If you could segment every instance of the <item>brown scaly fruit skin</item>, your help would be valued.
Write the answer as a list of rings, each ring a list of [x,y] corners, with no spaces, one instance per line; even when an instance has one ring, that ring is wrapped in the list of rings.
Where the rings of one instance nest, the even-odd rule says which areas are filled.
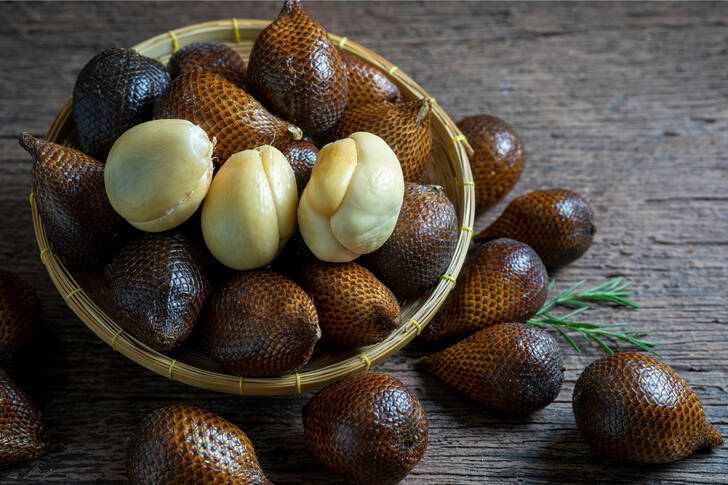
[[[592,449],[613,460],[640,463],[665,463],[675,461],[690,455],[698,448],[722,446],[723,440],[713,426],[707,421],[699,399],[685,381],[672,369],[652,356],[631,352],[610,355],[593,362],[585,369],[575,385],[573,397],[573,411],[579,432]]]
[[[551,189],[528,193],[513,200],[496,221],[476,236],[477,241],[486,241],[502,237],[507,237],[526,243],[534,249],[548,269],[557,269],[581,257],[588,249],[592,243],[596,228],[593,221],[593,212],[589,204],[579,194],[563,189]]]
[[[104,182],[104,167],[100,162],[77,150],[69,148],[41,139],[37,139],[26,133],[21,133],[20,143],[34,158],[32,173],[33,196],[52,248],[73,264],[86,267],[96,266],[106,263],[117,253],[130,229],[126,221],[113,210],[106,194]]]
[[[186,45],[172,55],[167,67],[173,80],[184,72],[199,71],[209,71],[217,74],[241,88],[245,88],[245,63],[238,53],[230,47],[220,42],[214,41],[203,41]]]
[[[180,346],[192,332],[210,290],[210,284],[201,264],[200,249],[195,247],[182,231],[159,233],[144,233],[125,246],[111,265],[110,293],[117,320],[122,327],[144,343],[157,350],[164,351]]]
[[[339,122],[326,135],[326,139],[331,142],[347,137],[353,133],[363,131],[372,133],[380,137],[390,146],[397,156],[402,168],[404,181],[419,183],[430,160],[430,153],[432,145],[431,118],[431,102],[425,98],[411,102],[401,103],[378,102],[347,109]]]
[[[292,142],[280,150],[292,166],[296,180],[299,196],[308,182],[310,177],[313,166],[316,161],[319,151],[317,147],[308,141],[301,140]]]
[[[328,38],[328,34],[322,26],[310,19],[304,11],[300,0],[286,0],[277,19],[261,32],[250,53],[247,84],[251,92],[266,105],[302,128],[304,132],[315,135],[326,131],[338,121],[345,109],[347,97],[347,78],[346,67],[338,51]]]
[[[9,272],[0,270],[0,366],[11,371],[17,355],[23,351],[31,340],[39,333],[43,318],[42,304],[37,294],[29,284],[17,276]]]
[[[470,158],[470,164],[475,184],[476,212],[482,212],[496,204],[501,198],[509,192],[519,179],[526,163],[526,152],[523,142],[513,128],[498,118],[487,115],[478,115],[463,119],[457,125],[467,138],[475,153]]]
[[[82,151],[93,157],[103,161],[117,138],[127,130],[137,124],[151,119],[153,106],[157,99],[168,86],[170,77],[164,65],[153,59],[143,56],[132,50],[115,48],[103,51],[90,60],[81,71],[74,86],[72,103],[73,115],[78,131],[79,141]]]
[[[266,144],[271,144],[277,148],[285,146],[291,142],[300,139],[302,135],[301,130],[268,112],[258,101],[245,91],[216,74],[204,71],[195,71],[181,74],[171,82],[169,87],[154,106],[154,118],[159,119],[185,119],[194,123],[206,131],[210,137],[215,137],[217,141],[213,160],[217,169],[222,165],[232,154]]]
[[[316,260],[308,260],[299,264],[295,269],[295,280],[312,298],[318,315],[322,336],[319,344],[330,349],[339,349],[372,344],[382,340],[401,324],[400,308],[396,298],[370,271],[356,263],[329,263]]]
[[[478,330],[503,322],[523,322],[535,314],[546,300],[548,279],[546,270],[535,251],[525,244],[511,239],[501,238],[487,243],[476,250],[465,264],[454,287],[441,308],[430,323],[423,331],[426,338],[432,341],[449,339],[466,336]]]
[[[416,396],[400,381],[388,375],[370,373],[349,377],[318,392],[303,408],[304,439],[307,447],[318,461],[329,470],[342,476],[350,483],[364,485],[391,485],[399,482],[408,474],[421,458],[427,448],[428,426],[424,408]]]
[[[271,270],[256,270],[237,273],[211,298],[202,327],[204,345],[211,357],[222,367],[238,375],[251,376],[278,376],[289,373],[307,363],[321,334],[318,324],[318,317],[312,300],[301,288],[288,278]]]
[[[490,409],[511,415],[526,415],[548,405],[558,396],[563,380],[564,365],[558,342],[547,332],[524,323],[502,323],[483,329],[454,345],[424,358],[423,362],[428,370],[447,384]]]
[[[348,89],[347,108],[371,103],[384,101],[391,102],[401,102],[401,95],[399,89],[386,75],[386,74],[352,53],[341,50],[341,56],[346,66],[348,77]]]
[[[38,458],[50,448],[52,442],[43,417],[28,395],[13,382],[4,370],[0,369],[0,466]]]
[[[394,232],[382,247],[372,253],[365,255],[363,264],[369,268],[400,300],[421,294],[437,282],[449,265],[456,247],[459,234],[457,214],[454,207],[441,188],[434,186],[425,186],[406,182],[403,203]]]
[[[261,469],[251,442],[239,427],[215,414],[197,407],[186,405],[178,405],[158,409],[144,419],[140,427],[130,439],[127,451],[127,473],[130,483],[134,485],[192,485],[199,484],[222,485],[234,484],[271,485]]]

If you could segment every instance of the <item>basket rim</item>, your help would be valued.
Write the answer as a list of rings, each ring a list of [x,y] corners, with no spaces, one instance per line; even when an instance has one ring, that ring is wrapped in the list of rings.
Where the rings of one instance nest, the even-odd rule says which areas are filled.
[[[386,73],[397,84],[420,98],[429,98],[432,103],[432,113],[442,125],[450,140],[447,157],[455,174],[457,190],[462,191],[461,214],[457,214],[462,225],[455,251],[445,274],[423,303],[419,304],[413,314],[401,315],[405,323],[381,342],[356,349],[350,356],[320,368],[278,377],[244,377],[202,369],[176,360],[147,346],[122,329],[114,319],[100,308],[80,285],[60,257],[53,251],[47,237],[31,191],[30,198],[34,230],[42,261],[51,279],[69,307],[83,323],[103,341],[132,361],[168,379],[209,390],[240,395],[287,395],[317,389],[355,373],[369,370],[370,366],[379,363],[408,344],[426,326],[442,304],[452,288],[465,260],[472,235],[475,203],[474,186],[468,156],[472,149],[456,125],[428,93],[398,68],[382,57],[348,38],[329,33],[329,37],[338,47],[363,58]],[[158,58],[172,53],[176,47],[199,40],[200,35],[224,38],[227,44],[233,46],[246,34],[256,34],[271,22],[255,19],[225,19],[189,25],[151,38],[131,47],[143,54]],[[47,140],[55,140],[71,113],[72,101],[70,97],[54,119],[46,135]]]

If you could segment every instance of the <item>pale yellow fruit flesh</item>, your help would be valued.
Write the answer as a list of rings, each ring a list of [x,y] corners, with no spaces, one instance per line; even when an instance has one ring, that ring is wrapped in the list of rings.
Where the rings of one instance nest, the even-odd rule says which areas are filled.
[[[247,270],[264,266],[273,260],[295,228],[297,201],[297,191],[294,173],[285,157],[276,148],[266,146],[234,154],[226,161],[215,176],[203,204],[201,216],[202,233],[207,247],[216,259],[232,269]]]
[[[113,208],[132,225],[144,231],[157,232],[168,230],[178,226],[190,217],[200,205],[209,188],[213,169],[212,156],[214,145],[203,130],[187,120],[166,119],[149,121],[131,128],[121,135],[113,145],[106,162],[104,175],[106,192]]]
[[[386,242],[394,229],[403,200],[404,184],[401,168],[398,159],[389,146],[379,137],[369,133],[361,132],[323,147],[313,168],[311,179],[303,191],[298,211],[299,230],[307,246],[320,259],[331,262],[344,262],[356,259],[359,255],[374,251]]]
[[[349,138],[356,141],[357,153],[359,162],[345,198],[338,210],[332,216],[330,222],[332,233],[343,246],[354,252],[362,254],[370,253],[383,245],[394,230],[403,201],[404,183],[400,164],[392,149],[379,137],[365,132],[353,133]]]

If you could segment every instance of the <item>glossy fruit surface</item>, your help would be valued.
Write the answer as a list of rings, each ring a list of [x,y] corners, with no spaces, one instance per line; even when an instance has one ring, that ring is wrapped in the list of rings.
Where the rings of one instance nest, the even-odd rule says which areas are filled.
[[[364,264],[400,299],[419,295],[438,282],[441,275],[445,273],[454,253],[459,235],[458,218],[454,207],[441,188],[434,186],[425,186],[407,182],[405,187],[403,204],[394,231],[382,247],[364,257]]]
[[[294,279],[312,298],[318,314],[322,335],[320,344],[331,349],[338,349],[371,344],[381,341],[401,324],[400,310],[398,302],[392,292],[377,279],[370,271],[354,262],[340,264],[309,260],[298,265],[295,271]]]
[[[210,290],[210,283],[201,263],[200,248],[195,247],[187,236],[178,230],[164,233],[144,233],[126,245],[112,263],[111,272],[110,292],[116,318],[122,327],[144,343],[157,350],[169,350],[182,344],[193,330]]]
[[[536,253],[527,245],[511,239],[501,238],[484,244],[473,253],[463,267],[456,284],[443,305],[423,333],[430,340],[448,339],[466,336],[480,329],[504,322],[522,322],[534,315],[541,307],[546,300],[548,279],[546,269]]]
[[[321,150],[312,171],[311,177],[302,194],[298,208],[298,220],[299,230],[307,246],[321,260],[332,262],[344,262],[351,261],[382,246],[392,233],[396,224],[403,198],[404,185],[401,168],[393,151],[381,137],[365,132],[356,132],[348,137],[326,145]]]
[[[319,151],[317,147],[308,141],[301,140],[292,142],[286,146],[281,148],[281,152],[288,160],[293,169],[296,180],[299,196],[302,192],[310,178],[313,167],[317,159]]]
[[[312,299],[297,285],[285,276],[270,270],[256,270],[237,273],[211,298],[202,327],[204,345],[213,359],[225,369],[242,376],[278,376],[289,373],[303,365],[308,361],[321,334],[318,324],[318,317]]]
[[[392,148],[400,163],[405,181],[419,183],[429,162],[432,143],[431,120],[431,101],[424,99],[403,103],[376,102],[347,109],[339,122],[326,134],[326,138],[331,141],[347,137],[353,133],[362,131],[371,133],[380,137]]]
[[[186,119],[202,128],[211,138],[215,137],[217,143],[214,153],[215,168],[219,167],[234,153],[255,148],[262,145],[271,144],[277,147],[287,145],[292,141],[301,139],[302,133],[299,128],[271,114],[252,96],[217,74],[203,71],[195,71],[181,74],[171,82],[169,87],[154,106],[154,117],[158,119]]]
[[[300,0],[286,0],[277,19],[261,32],[250,53],[248,69],[248,87],[264,104],[302,128],[305,133],[315,135],[324,132],[336,123],[344,111],[347,97],[347,77],[346,68],[337,49],[331,42],[325,29],[309,17],[304,11]]]
[[[41,302],[35,290],[25,281],[16,275],[0,269],[0,366],[11,372],[16,358],[40,331],[43,320],[43,311]]]
[[[215,176],[203,204],[201,215],[201,227],[206,245],[215,258],[228,267],[237,270],[247,270],[261,267],[273,261],[295,229],[298,198],[296,183],[292,168],[282,153],[272,146],[266,145],[236,153],[228,159]]]
[[[685,381],[672,369],[654,357],[642,353],[624,352],[603,357],[587,366],[576,383],[573,396],[573,411],[579,432],[594,450],[613,460],[641,463],[663,463],[675,461],[690,455],[698,448],[722,446],[724,440],[707,420],[699,399]]]
[[[110,150],[104,170],[105,189],[110,202],[116,211],[132,225],[142,231],[157,232],[173,229],[188,219],[197,209],[206,195],[212,179],[213,165],[212,157],[214,145],[203,130],[187,120],[162,119],[141,123],[123,133],[116,141]]]
[[[557,269],[577,259],[587,251],[591,244],[596,230],[593,213],[590,205],[577,193],[563,189],[550,189],[525,194],[513,200],[496,221],[476,236],[476,241],[486,241],[502,237],[507,237],[526,243],[536,251],[548,269]]]
[[[0,465],[4,465],[34,459],[45,453],[51,446],[51,439],[43,417],[28,395],[13,382],[4,370],[0,368]]]
[[[398,483],[412,470],[427,449],[428,427],[424,409],[418,398],[403,384],[393,377],[375,373],[369,373],[349,377],[318,392],[303,408],[304,437],[307,447],[317,460],[329,470],[344,477],[348,483],[367,485],[388,485]]]
[[[167,67],[173,79],[185,72],[196,71],[206,71],[216,73],[241,88],[245,88],[245,62],[235,50],[225,44],[215,41],[202,41],[186,45],[173,54],[168,63]]]
[[[509,192],[519,179],[526,162],[526,152],[523,142],[513,128],[498,118],[488,115],[478,115],[463,119],[457,125],[467,138],[475,153],[469,159],[475,185],[476,205],[476,212],[482,212],[494,205],[505,195]]]
[[[401,95],[397,85],[390,80],[385,73],[365,61],[359,57],[350,52],[342,50],[341,56],[346,66],[348,77],[348,89],[347,108],[380,101],[397,102],[401,101]]]
[[[73,116],[78,131],[80,147],[83,152],[103,162],[114,141],[125,131],[137,124],[151,119],[154,103],[168,86],[170,77],[164,65],[153,59],[143,56],[132,50],[126,49],[114,48],[103,51],[90,60],[80,72],[74,86],[72,102]]]
[[[502,323],[481,330],[458,343],[439,352],[426,357],[423,361],[428,370],[449,385],[490,409],[512,415],[525,415],[544,407],[553,401],[559,393],[563,379],[564,364],[558,342],[547,331],[522,323]]]
[[[34,162],[32,170],[33,197],[52,248],[72,263],[86,267],[97,266],[108,262],[118,251],[123,243],[129,227],[125,220],[114,211],[105,192],[103,164],[79,151],[22,133],[20,137],[20,144],[33,156]]]
[[[270,485],[259,465],[253,446],[247,436],[239,427],[215,414],[197,407],[185,405],[178,405],[159,409],[145,418],[136,432],[129,440],[126,464],[129,482],[134,485],[177,485],[200,484],[223,485],[231,484]]]

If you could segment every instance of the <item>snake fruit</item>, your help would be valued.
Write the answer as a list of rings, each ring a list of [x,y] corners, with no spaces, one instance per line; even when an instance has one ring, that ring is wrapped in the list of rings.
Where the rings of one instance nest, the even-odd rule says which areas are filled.
[[[476,236],[477,241],[488,241],[496,238],[507,237],[526,243],[534,249],[548,269],[557,269],[581,257],[589,248],[596,232],[592,208],[579,194],[563,189],[551,189],[528,193],[513,200],[495,222]]]
[[[239,427],[215,414],[197,407],[186,405],[178,405],[158,409],[144,419],[139,428],[129,440],[126,462],[128,480],[133,485],[175,485],[198,484],[222,485],[226,484],[271,485],[260,467],[252,444],[247,436]]]
[[[647,463],[665,463],[675,461],[690,455],[698,448],[717,447],[723,445],[723,439],[708,421],[698,397],[687,384],[674,370],[650,355],[632,352],[623,352],[603,357],[586,367],[575,385],[573,396],[573,410],[578,430],[592,449],[611,459],[622,462]]]
[[[247,72],[247,84],[252,93],[275,112],[281,114],[303,129],[306,134],[316,135],[326,131],[338,121],[345,109],[347,97],[347,77],[346,68],[337,49],[331,42],[325,29],[309,17],[304,11],[300,0],[286,0],[277,19],[261,32],[251,50]]]
[[[124,219],[114,211],[105,192],[103,164],[80,151],[22,133],[20,137],[20,145],[32,155],[34,160],[32,172],[33,197],[52,248],[73,264],[86,267],[98,266],[109,262],[122,246],[129,227]]]
[[[306,446],[317,460],[329,470],[344,477],[348,483],[360,485],[388,485],[398,483],[412,470],[424,453],[427,445],[428,427],[424,409],[418,398],[400,381],[388,375],[370,373],[349,377],[318,392],[303,408],[304,439]]]
[[[153,59],[143,56],[132,50],[126,49],[114,48],[105,50],[94,57],[82,68],[74,86],[72,102],[73,117],[78,130],[79,141],[82,151],[90,156],[103,161],[115,140],[124,132],[137,124],[151,119],[154,103],[168,86],[170,77],[164,65]]]
[[[458,343],[439,352],[426,357],[423,361],[429,371],[450,386],[490,409],[511,415],[526,415],[551,403],[559,393],[564,375],[563,359],[557,340],[547,332],[524,323],[502,323],[481,330]]]
[[[535,251],[525,244],[511,239],[503,238],[488,242],[476,250],[465,264],[456,284],[440,310],[422,333],[430,341],[456,338],[466,336],[480,329],[504,322],[522,322],[534,315],[541,307],[546,300],[548,278],[546,270]]]
[[[235,273],[230,280],[211,297],[202,326],[203,342],[211,357],[224,368],[238,375],[249,376],[278,376],[292,372],[308,361],[321,334],[318,324],[318,317],[312,299],[293,281],[278,273],[265,269]]]

